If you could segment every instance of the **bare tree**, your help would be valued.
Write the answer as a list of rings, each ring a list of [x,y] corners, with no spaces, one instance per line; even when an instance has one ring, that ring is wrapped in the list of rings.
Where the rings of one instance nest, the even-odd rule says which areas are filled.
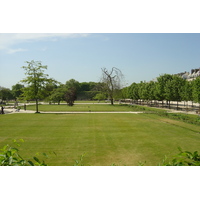
[[[123,86],[124,76],[121,71],[117,68],[113,67],[110,72],[105,68],[102,68],[102,73],[101,82],[103,83],[102,92],[106,93],[111,102],[111,106],[112,105],[114,104],[114,100],[115,94],[119,92],[122,88]]]

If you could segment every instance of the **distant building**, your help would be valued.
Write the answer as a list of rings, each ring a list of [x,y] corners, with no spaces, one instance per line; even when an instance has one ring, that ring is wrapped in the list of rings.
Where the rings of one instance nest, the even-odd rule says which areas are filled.
[[[176,75],[183,77],[182,78],[188,81],[191,81],[195,79],[200,76],[200,68],[196,68],[198,69],[192,69],[191,72],[185,72],[187,71],[176,74],[173,75]],[[155,78],[150,81],[157,82],[157,78]]]
[[[194,80],[195,79],[199,76],[200,76],[200,68],[196,69],[192,69],[190,73],[188,72],[184,72],[176,74],[177,75],[181,76],[182,78],[187,80],[190,81]]]

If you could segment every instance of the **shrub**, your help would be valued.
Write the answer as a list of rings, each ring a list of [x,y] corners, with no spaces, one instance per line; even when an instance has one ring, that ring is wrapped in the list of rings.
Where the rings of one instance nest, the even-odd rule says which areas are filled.
[[[167,160],[166,156],[165,159],[164,159],[162,164],[160,165],[167,166],[200,166],[200,156],[197,151],[193,152],[194,153],[187,151],[182,151],[182,150],[179,146],[178,150],[179,148],[180,153],[175,156],[175,158],[170,161],[167,161]]]
[[[0,166],[47,166],[47,165],[43,160],[42,162],[35,156],[33,156],[33,160],[25,160],[19,153],[19,149],[16,147],[12,147],[8,144],[1,149],[0,150]],[[15,145],[16,146],[20,147],[20,144],[15,140],[13,141]],[[42,154],[46,157],[48,156],[44,153]],[[24,140],[22,139],[19,140],[22,142],[24,142]]]

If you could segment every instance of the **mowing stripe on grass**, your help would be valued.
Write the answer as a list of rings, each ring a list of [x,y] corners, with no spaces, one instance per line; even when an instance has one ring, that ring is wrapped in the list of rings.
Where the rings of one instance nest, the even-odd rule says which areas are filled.
[[[199,126],[184,123],[171,120],[171,123],[166,123],[162,120],[165,118],[150,114],[140,114],[136,115],[130,114],[45,114],[19,114],[15,115],[0,115],[0,147],[8,143],[12,145],[12,139],[24,139],[25,143],[20,147],[22,155],[26,157],[34,156],[36,152],[46,152],[50,157],[46,162],[50,165],[73,165],[75,160],[79,158],[82,154],[86,153],[83,162],[84,165],[100,165],[100,166],[116,164],[117,165],[138,165],[138,162],[142,162],[146,161],[146,165],[157,165],[163,159],[165,155],[170,156],[178,153],[177,147],[180,146],[183,150],[194,151],[200,151],[200,134],[196,134]],[[173,126],[172,121],[174,124],[179,123],[179,126]],[[56,152],[56,156],[51,152]]]

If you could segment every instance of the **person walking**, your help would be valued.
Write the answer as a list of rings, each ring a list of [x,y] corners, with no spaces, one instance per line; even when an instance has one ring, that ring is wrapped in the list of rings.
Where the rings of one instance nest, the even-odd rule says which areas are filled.
[[[1,107],[1,114],[5,114],[4,111],[4,107],[2,105]]]

